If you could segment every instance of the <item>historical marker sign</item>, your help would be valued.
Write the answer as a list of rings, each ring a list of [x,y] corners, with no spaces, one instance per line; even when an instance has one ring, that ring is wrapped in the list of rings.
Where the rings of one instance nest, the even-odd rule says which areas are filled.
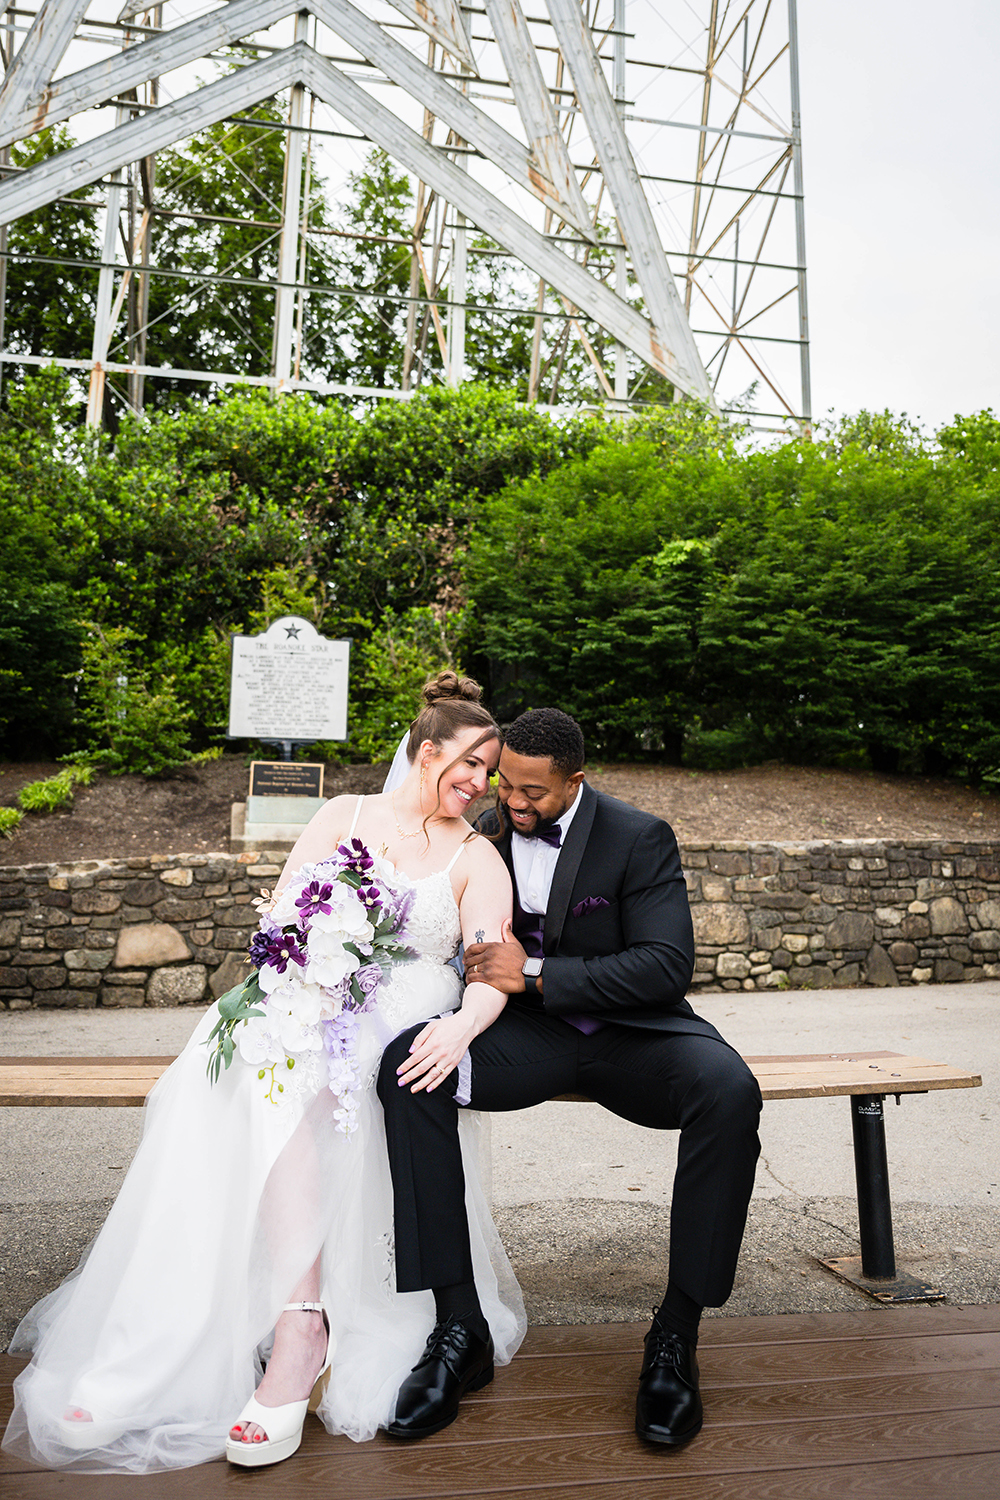
[[[304,618],[287,616],[275,621],[265,633],[254,637],[234,635],[228,736],[280,741],[346,740],[350,641],[325,639]]]

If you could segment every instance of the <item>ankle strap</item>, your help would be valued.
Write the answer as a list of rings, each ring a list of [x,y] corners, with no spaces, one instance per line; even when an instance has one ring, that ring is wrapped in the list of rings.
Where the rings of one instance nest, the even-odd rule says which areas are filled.
[[[283,1310],[298,1310],[322,1313],[325,1311],[323,1304],[318,1302],[304,1301],[285,1304]]]

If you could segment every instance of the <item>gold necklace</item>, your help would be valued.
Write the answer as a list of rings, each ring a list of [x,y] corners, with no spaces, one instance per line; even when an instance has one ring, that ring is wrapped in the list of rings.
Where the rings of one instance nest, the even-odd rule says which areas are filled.
[[[401,838],[406,839],[416,837],[423,833],[424,829],[420,828],[413,832],[407,832],[403,830],[399,822],[394,798],[396,793],[394,791],[390,793],[390,801],[398,834]]]

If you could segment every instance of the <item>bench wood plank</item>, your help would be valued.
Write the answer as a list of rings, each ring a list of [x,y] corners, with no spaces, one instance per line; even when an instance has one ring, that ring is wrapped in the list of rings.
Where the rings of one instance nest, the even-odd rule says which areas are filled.
[[[855,1053],[749,1057],[745,1059],[758,1079],[764,1100],[916,1092],[981,1086],[981,1076],[943,1063],[897,1053],[860,1051]],[[0,1059],[0,1106],[141,1107],[155,1083],[174,1059],[170,1057],[8,1057]],[[561,1100],[586,1100],[586,1095],[558,1095]]]

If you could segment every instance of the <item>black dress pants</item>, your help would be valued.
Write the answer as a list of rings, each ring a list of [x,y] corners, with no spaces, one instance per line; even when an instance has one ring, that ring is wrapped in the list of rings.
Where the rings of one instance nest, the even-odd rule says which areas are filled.
[[[731,1293],[760,1148],[757,1131],[762,1099],[756,1080],[739,1055],[719,1036],[662,1032],[609,1024],[588,1037],[562,1019],[510,1002],[497,1020],[472,1045],[471,1108],[490,1111],[521,1109],[563,1093],[584,1093],[619,1116],[648,1127],[681,1131],[670,1216],[670,1279],[700,1305],[720,1306]],[[396,1280],[399,1291],[448,1286],[473,1279],[458,1133],[457,1070],[430,1094],[399,1087],[396,1073],[421,1025],[393,1040],[383,1057],[378,1088],[384,1111],[394,1193]]]

